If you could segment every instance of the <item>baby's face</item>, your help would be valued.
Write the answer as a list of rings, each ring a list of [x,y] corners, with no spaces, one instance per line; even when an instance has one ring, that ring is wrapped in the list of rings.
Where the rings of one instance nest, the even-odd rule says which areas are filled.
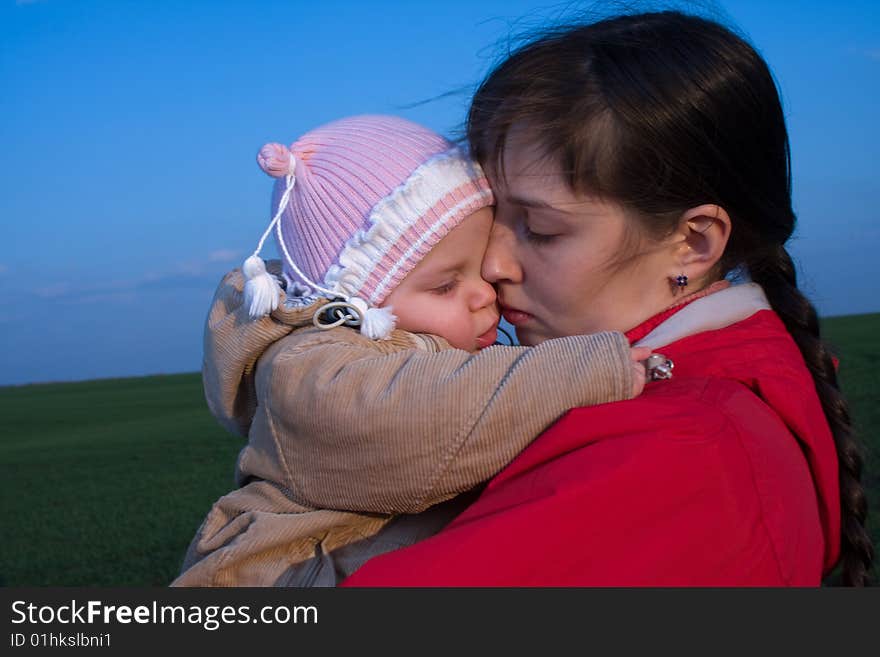
[[[429,333],[441,336],[456,348],[473,352],[495,343],[499,315],[494,288],[480,276],[483,256],[486,249],[493,220],[493,209],[487,206],[470,215],[444,237],[404,279],[384,302],[382,306],[391,306],[398,319],[396,327],[412,332]]]

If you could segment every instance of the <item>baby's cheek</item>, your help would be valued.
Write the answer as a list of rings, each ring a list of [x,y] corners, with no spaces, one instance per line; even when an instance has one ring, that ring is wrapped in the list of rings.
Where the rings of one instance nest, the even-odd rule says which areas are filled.
[[[458,348],[468,351],[475,352],[476,348],[476,339],[478,336],[474,334],[474,328],[471,321],[467,317],[463,317],[460,321],[456,322],[455,326],[449,328],[449,333],[455,336],[453,340],[446,338]]]

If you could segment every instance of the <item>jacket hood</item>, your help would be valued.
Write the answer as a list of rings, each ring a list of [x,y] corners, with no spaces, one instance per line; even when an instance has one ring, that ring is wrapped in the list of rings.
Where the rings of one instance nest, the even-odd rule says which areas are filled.
[[[226,429],[243,436],[247,435],[256,410],[255,373],[257,361],[271,345],[297,328],[311,325],[314,311],[329,300],[324,299],[316,300],[307,305],[297,305],[286,301],[286,296],[281,292],[278,307],[269,315],[256,319],[250,319],[243,294],[245,279],[240,269],[235,269],[224,276],[217,289],[211,304],[204,331],[202,376],[206,400],[211,412]],[[275,259],[266,263],[267,271],[279,277],[282,264]]]
[[[837,450],[811,375],[796,344],[781,320],[772,310],[760,286],[745,282],[714,293],[687,304],[636,343],[668,355],[675,361],[674,375],[687,376],[688,361],[698,362],[701,374],[734,380],[748,387],[770,407],[786,425],[798,441],[811,471],[817,495],[826,545],[824,561],[825,571],[830,570],[838,559],[840,535],[840,507]],[[674,355],[678,353],[688,355],[676,361]]]

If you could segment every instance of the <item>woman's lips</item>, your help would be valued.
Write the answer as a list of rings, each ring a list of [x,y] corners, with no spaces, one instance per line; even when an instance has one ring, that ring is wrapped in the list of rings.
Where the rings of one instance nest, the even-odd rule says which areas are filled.
[[[532,315],[523,311],[514,308],[502,307],[502,315],[507,322],[514,326],[516,326],[532,319]]]

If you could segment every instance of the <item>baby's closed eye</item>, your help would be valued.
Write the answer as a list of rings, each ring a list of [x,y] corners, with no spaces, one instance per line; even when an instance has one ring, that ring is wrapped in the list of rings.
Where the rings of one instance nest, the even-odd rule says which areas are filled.
[[[431,287],[431,292],[439,295],[443,295],[447,294],[451,292],[457,287],[458,283],[458,279],[452,279],[432,288]]]

